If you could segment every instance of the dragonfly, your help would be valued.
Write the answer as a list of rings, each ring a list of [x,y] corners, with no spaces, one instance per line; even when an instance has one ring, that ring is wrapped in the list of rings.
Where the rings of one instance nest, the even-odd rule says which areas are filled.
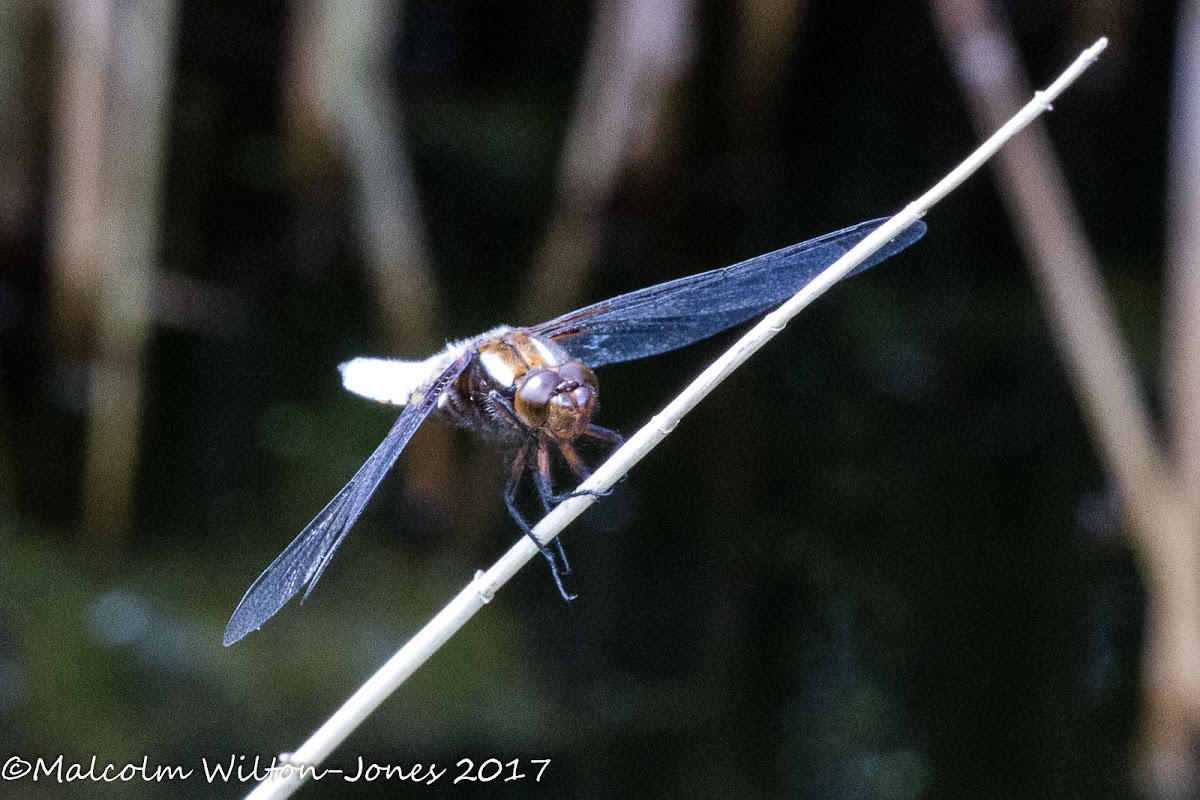
[[[513,447],[512,470],[503,496],[511,516],[532,539],[532,531],[517,507],[518,490],[528,472],[546,511],[566,495],[555,495],[551,473],[558,458],[582,481],[590,473],[574,444],[581,439],[596,439],[617,447],[623,439],[617,433],[592,422],[599,404],[596,368],[657,355],[689,345],[747,321],[788,299],[886,220],[871,220],[729,266],[684,277],[601,301],[543,323],[524,328],[500,326],[479,335],[448,344],[443,351],[421,361],[360,357],[339,365],[345,390],[402,410],[386,437],[350,480],[249,587],[227,625],[223,641],[227,647],[259,628],[303,589],[305,600],[372,496],[420,425],[433,414]],[[855,275],[907,248],[923,236],[927,226],[916,221],[845,277]],[[557,555],[535,538],[565,599],[571,599],[559,575],[571,570],[557,538]]]

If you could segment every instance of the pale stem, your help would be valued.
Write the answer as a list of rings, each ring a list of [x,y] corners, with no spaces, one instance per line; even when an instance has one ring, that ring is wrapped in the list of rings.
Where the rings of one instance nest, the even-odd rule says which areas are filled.
[[[796,314],[917,219],[979,168],[1004,143],[1043,112],[1098,56],[1108,42],[1102,38],[1082,53],[1068,69],[947,176],[901,212],[879,227],[774,312],[770,313],[694,380],[682,393],[638,431],[579,487],[581,491],[605,492],[675,428],[681,418],[728,375],[785,327]],[[527,537],[523,537],[486,572],[482,572],[337,710],[311,737],[285,759],[283,763],[314,769],[375,709],[491,598],[519,569],[539,552]],[[543,542],[550,541],[597,499],[592,495],[576,495],[561,503],[534,527],[534,534]],[[259,785],[248,797],[254,800],[288,797],[304,782],[299,772],[279,772]]]

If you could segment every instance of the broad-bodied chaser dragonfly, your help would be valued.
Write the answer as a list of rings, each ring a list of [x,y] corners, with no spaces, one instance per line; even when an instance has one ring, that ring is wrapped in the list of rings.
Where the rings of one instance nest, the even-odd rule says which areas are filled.
[[[383,441],[346,485],[250,586],[228,623],[223,644],[230,645],[262,625],[303,588],[309,594],[352,525],[417,428],[435,411],[454,423],[515,445],[515,458],[504,501],[523,531],[531,530],[516,508],[516,493],[527,469],[546,509],[562,498],[552,492],[551,462],[556,453],[581,480],[589,471],[572,444],[581,436],[619,444],[619,434],[593,424],[599,386],[593,368],[664,353],[712,336],[785,301],[886,220],[866,222],[735,264],[621,295],[527,328],[501,326],[474,337],[449,344],[442,352],[420,362],[356,357],[340,366],[345,389],[367,398],[404,409]],[[917,221],[850,274],[857,274],[908,247],[925,233],[925,225]],[[565,597],[554,554],[539,544]],[[558,559],[568,570],[560,545]]]

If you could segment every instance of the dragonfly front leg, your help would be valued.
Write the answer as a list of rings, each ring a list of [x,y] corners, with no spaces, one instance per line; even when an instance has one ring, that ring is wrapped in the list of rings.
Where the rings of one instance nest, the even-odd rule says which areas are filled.
[[[618,448],[625,443],[624,437],[616,431],[593,424],[589,424],[588,428],[582,435],[608,442],[613,445],[614,449]]]
[[[567,463],[580,481],[585,481],[591,474],[590,470],[569,442],[559,441],[559,449]],[[611,494],[611,491],[598,492],[591,490],[577,490],[558,495],[551,494],[550,499],[555,503],[560,503],[567,499],[578,496],[586,496],[605,497]],[[620,435],[609,431],[619,439]]]
[[[518,430],[528,433],[529,429],[520,419],[509,400],[498,390],[493,389],[488,393],[487,406],[494,418],[505,423]]]

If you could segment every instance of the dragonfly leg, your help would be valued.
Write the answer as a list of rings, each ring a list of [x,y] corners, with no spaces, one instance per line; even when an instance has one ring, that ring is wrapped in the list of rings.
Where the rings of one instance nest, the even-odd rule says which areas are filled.
[[[511,473],[504,491],[504,500],[510,515],[522,530],[534,543],[549,564],[555,583],[564,599],[569,601],[575,599],[575,595],[565,589],[554,552],[547,546],[539,541],[534,534],[532,528],[522,515],[516,504],[517,493],[529,460],[530,451],[536,446],[536,439],[530,438],[522,444],[514,459]],[[560,541],[557,537],[555,540],[559,554],[563,562],[563,571],[569,574],[570,570]]]
[[[537,437],[537,453],[536,468],[530,468],[546,513],[550,511],[553,504],[560,502],[553,492],[551,472],[551,454],[544,437]],[[570,574],[571,568],[562,543],[561,537],[556,537],[554,541],[563,566],[564,574]]]
[[[581,434],[592,438],[610,443],[614,450],[625,444],[625,437],[616,431],[593,424],[589,424],[588,429]],[[611,494],[611,490],[604,492],[576,492],[573,494],[590,494],[598,496],[607,496]],[[623,482],[624,477],[620,478]]]
[[[508,399],[498,390],[493,389],[488,394],[487,402],[495,417],[505,422],[518,430],[527,431],[527,426],[520,419]]]
[[[592,473],[569,442],[559,441],[559,449],[568,464],[581,482],[587,479]],[[591,490],[577,490],[563,494],[555,495],[551,494],[550,499],[557,504],[572,497],[583,496],[605,497],[611,494],[611,491],[598,492]]]
[[[620,447],[625,441],[624,437],[616,431],[599,426],[591,423],[582,435],[608,442],[612,444],[614,449]]]

